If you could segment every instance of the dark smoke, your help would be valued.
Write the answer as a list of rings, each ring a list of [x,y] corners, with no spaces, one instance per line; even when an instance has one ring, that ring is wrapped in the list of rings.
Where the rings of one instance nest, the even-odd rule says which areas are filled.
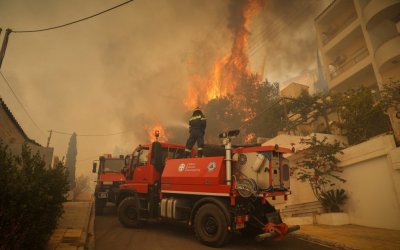
[[[250,51],[250,56],[257,56],[257,54],[262,54],[263,60],[262,67],[264,71],[264,76],[273,81],[284,81],[299,75],[304,72],[315,68],[317,61],[316,57],[317,51],[317,47],[316,34],[314,26],[314,20],[318,14],[322,12],[332,1],[330,0],[319,1],[315,0],[287,0],[283,1],[277,0],[269,0],[266,5],[263,12],[260,15],[260,20],[266,24],[258,27],[251,39],[253,45]]]

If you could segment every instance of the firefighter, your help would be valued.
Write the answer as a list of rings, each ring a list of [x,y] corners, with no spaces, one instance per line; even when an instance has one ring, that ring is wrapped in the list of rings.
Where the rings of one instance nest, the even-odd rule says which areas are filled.
[[[197,107],[194,111],[190,119],[189,120],[189,131],[190,135],[186,143],[185,156],[189,158],[191,150],[196,141],[197,141],[197,156],[199,157],[203,157],[204,137],[206,125],[206,118],[199,107]]]

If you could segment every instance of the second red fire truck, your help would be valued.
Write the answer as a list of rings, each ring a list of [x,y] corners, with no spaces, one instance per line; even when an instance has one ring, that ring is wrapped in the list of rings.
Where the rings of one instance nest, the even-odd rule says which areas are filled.
[[[97,171],[97,161],[93,163],[93,167],[92,172],[94,173],[98,172],[95,190],[95,211],[96,215],[102,215],[107,202],[116,203],[120,185],[125,183],[125,176],[121,172],[121,171],[125,165],[125,160],[123,156],[116,158],[109,154],[105,154],[104,156],[100,156],[98,161],[99,166]]]

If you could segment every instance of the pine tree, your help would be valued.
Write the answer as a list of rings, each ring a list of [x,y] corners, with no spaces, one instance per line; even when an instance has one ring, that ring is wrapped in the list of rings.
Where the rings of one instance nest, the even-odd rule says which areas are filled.
[[[71,137],[69,143],[67,152],[66,157],[66,163],[65,165],[67,169],[68,173],[68,178],[71,189],[73,189],[75,186],[75,171],[77,152],[77,136],[75,132],[74,132]]]

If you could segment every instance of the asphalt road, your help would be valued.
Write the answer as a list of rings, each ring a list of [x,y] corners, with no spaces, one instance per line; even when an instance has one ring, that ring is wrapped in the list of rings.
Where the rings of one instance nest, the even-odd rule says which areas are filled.
[[[107,207],[104,212],[104,216],[95,216],[95,250],[102,250],[132,249],[139,250],[209,250],[213,248],[202,245],[195,237],[193,230],[182,224],[162,222],[158,223],[150,223],[140,229],[131,229],[123,227],[118,220],[115,207]],[[301,250],[318,250],[333,249],[305,241],[289,236],[280,241],[275,241],[269,240],[262,242],[257,242],[251,238],[245,238],[238,234],[233,237],[232,241],[221,249],[228,250],[259,250],[263,249],[286,250],[292,249]]]

